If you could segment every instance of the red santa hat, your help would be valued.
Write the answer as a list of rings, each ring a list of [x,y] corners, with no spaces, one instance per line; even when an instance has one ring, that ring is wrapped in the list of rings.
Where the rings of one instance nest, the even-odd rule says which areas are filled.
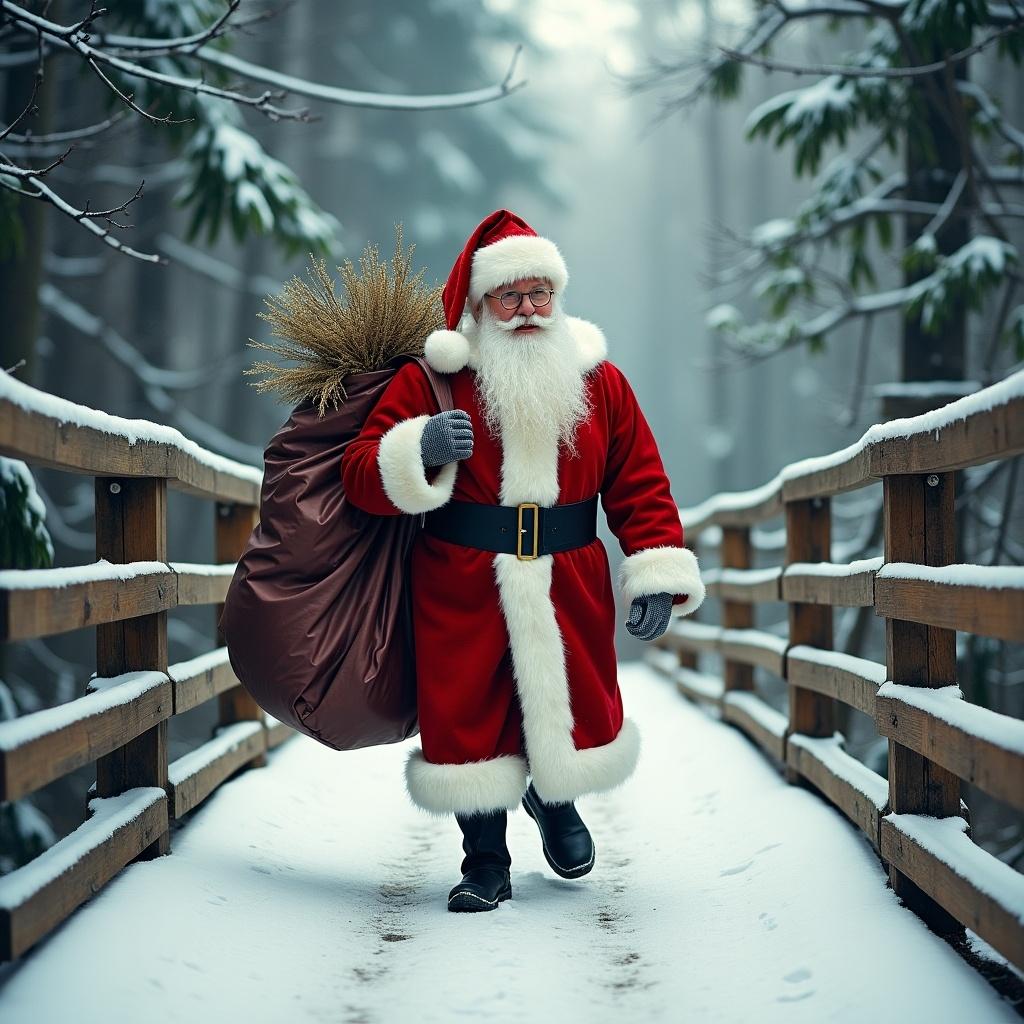
[[[471,234],[452,269],[442,293],[447,329],[435,330],[425,341],[425,355],[430,365],[443,372],[456,372],[468,363],[471,350],[470,340],[457,330],[468,303],[475,304],[487,292],[525,277],[547,277],[556,292],[562,292],[568,281],[568,272],[560,252],[553,242],[540,236],[520,217],[508,210],[498,209],[484,219]]]

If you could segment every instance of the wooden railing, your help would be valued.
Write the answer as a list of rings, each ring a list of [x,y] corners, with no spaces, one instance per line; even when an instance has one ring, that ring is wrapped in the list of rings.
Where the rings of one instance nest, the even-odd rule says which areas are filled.
[[[243,765],[264,765],[266,752],[295,733],[266,716],[237,683],[218,632],[218,648],[185,662],[168,665],[167,611],[182,606],[213,605],[215,628],[234,568],[258,516],[261,471],[205,451],[169,427],[112,416],[50,396],[0,373],[0,453],[37,465],[95,476],[96,563],[80,567],[0,571],[0,641],[13,642],[94,626],[97,668],[84,697],[0,723],[0,800],[16,800],[94,761],[97,775],[85,822],[29,863],[0,878],[0,958],[9,960],[22,955],[130,862],[169,852],[169,821],[189,812]],[[167,561],[168,487],[214,500],[215,565]],[[217,698],[219,719],[212,739],[168,764],[168,719]]]
[[[722,494],[680,513],[688,544],[698,550],[709,526],[721,528],[721,568],[702,571],[709,594],[721,599],[721,625],[676,618],[650,659],[691,699],[708,702],[782,764],[789,782],[808,781],[865,833],[887,866],[894,890],[935,928],[947,933],[967,925],[1015,964],[1024,968],[1024,876],[973,843],[960,793],[961,778],[1016,809],[1024,809],[1024,722],[966,703],[956,685],[955,631],[1024,642],[1024,568],[957,565],[954,544],[954,470],[1024,453],[1024,376],[1023,372],[934,412],[871,427],[859,441],[838,453],[789,465],[767,484],[750,492]],[[883,487],[884,556],[847,564],[830,563],[831,496],[879,482]],[[885,665],[833,651],[833,607],[870,607],[885,620]],[[849,755],[832,723],[835,700],[870,715],[889,745],[888,780]],[[752,569],[751,525],[781,515],[785,523],[785,566]],[[754,665],[787,680],[788,719],[754,692]],[[788,603],[788,638],[754,628],[753,607],[767,601]],[[700,652],[718,652],[724,665],[721,676],[697,671]]]

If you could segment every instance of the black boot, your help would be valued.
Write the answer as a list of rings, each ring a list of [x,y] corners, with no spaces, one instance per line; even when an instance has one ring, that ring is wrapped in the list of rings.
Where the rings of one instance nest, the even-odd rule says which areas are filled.
[[[448,898],[448,911],[486,911],[496,909],[499,902],[511,898],[510,870],[511,858],[506,843],[507,812],[503,809],[494,812],[465,815],[456,813],[456,819],[463,833],[463,847],[465,854],[461,867],[463,878],[451,891]]]
[[[531,782],[523,798],[523,805],[527,812],[537,823],[541,836],[544,855],[551,868],[563,878],[577,878],[590,872],[593,868],[596,850],[592,837],[572,803],[548,804],[543,802]]]

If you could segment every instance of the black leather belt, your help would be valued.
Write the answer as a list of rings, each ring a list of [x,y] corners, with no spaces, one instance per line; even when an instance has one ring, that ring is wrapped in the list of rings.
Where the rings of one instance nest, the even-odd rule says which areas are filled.
[[[598,499],[597,495],[584,501],[547,507],[531,503],[508,506],[459,501],[450,501],[445,505],[424,515],[423,528],[429,534],[445,541],[490,551],[514,554],[521,560],[529,560],[542,555],[573,549],[592,542],[597,536],[597,511]]]

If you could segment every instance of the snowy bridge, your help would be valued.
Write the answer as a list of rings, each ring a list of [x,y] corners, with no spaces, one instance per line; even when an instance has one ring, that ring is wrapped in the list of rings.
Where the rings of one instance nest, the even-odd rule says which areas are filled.
[[[788,466],[768,485],[681,511],[689,545],[719,539],[722,567],[703,571],[711,594],[721,601],[720,624],[677,619],[648,662],[621,665],[624,699],[646,738],[638,772],[621,790],[579,801],[599,849],[595,872],[573,883],[550,875],[525,812],[510,816],[514,899],[491,915],[448,915],[443,902],[460,857],[458,830],[411,807],[401,782],[402,745],[338,754],[269,721],[236,683],[222,646],[185,663],[167,664],[166,614],[181,605],[219,605],[257,512],[260,471],[209,454],[170,428],[78,407],[0,375],[0,454],[95,477],[97,562],[83,567],[0,572],[0,639],[11,642],[95,626],[98,670],[84,697],[0,724],[0,798],[14,801],[93,761],[98,776],[84,824],[0,882],[0,1015],[6,1021],[210,1018],[262,1020],[637,1019],[1006,1019],[1014,1011],[973,966],[1001,958],[1024,967],[1024,879],[972,842],[961,778],[1018,810],[1024,808],[1024,724],[965,702],[955,683],[955,632],[1024,641],[1024,569],[956,564],[953,537],[954,472],[1024,452],[1024,372],[924,416],[877,425],[844,451]],[[842,565],[830,562],[830,496],[882,482],[885,556]],[[213,499],[217,565],[167,561],[167,487]],[[886,620],[885,665],[832,651],[832,609],[867,607]],[[832,718],[837,701],[869,714],[889,744],[887,779],[847,755]],[[216,699],[221,724],[200,748],[168,764],[169,717]],[[785,565],[753,570],[750,529],[775,516],[785,517]],[[754,687],[755,666],[787,681],[788,717],[768,706]],[[788,605],[788,637],[754,628],[754,608],[767,600]],[[702,671],[697,659],[711,651],[722,670]]]

